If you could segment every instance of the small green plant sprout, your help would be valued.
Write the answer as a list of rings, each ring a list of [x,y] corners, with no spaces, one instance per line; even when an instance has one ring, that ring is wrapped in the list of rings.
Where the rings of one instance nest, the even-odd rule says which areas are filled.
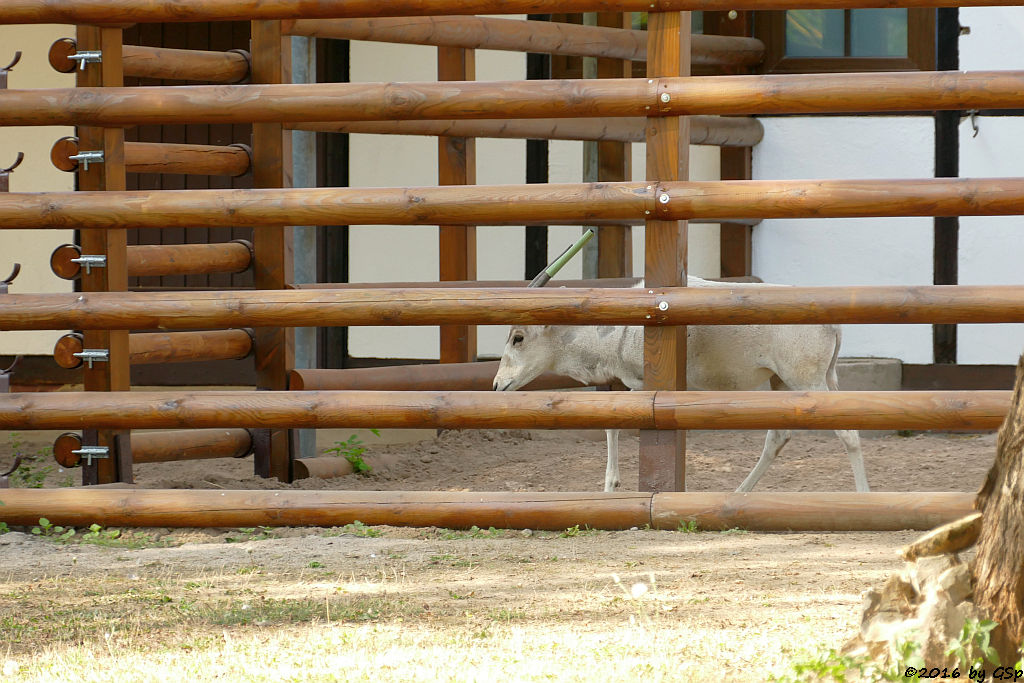
[[[351,524],[347,524],[341,528],[342,533],[350,534],[363,537],[378,537],[382,536],[382,532],[379,530],[365,524],[358,520],[354,520]]]
[[[10,529],[6,522],[0,522],[0,534],[4,534],[9,532],[11,530]]]
[[[985,661],[991,662],[998,666],[1000,663],[997,651],[991,644],[991,631],[999,625],[996,621],[971,619],[966,621],[963,625],[959,639],[951,644],[946,654],[956,656],[962,667],[979,668],[983,665]]]
[[[365,462],[362,457],[367,448],[356,434],[352,434],[347,440],[335,442],[335,446],[325,449],[325,453],[333,454],[337,457],[343,457],[352,465],[353,471],[357,474],[368,474],[372,472],[372,467]],[[371,433],[378,437],[380,436],[379,430],[375,429],[370,429]]]
[[[692,519],[690,520],[680,520],[678,525],[676,531],[686,533],[698,533],[700,529],[696,521]]]
[[[59,542],[63,542],[67,541],[75,535],[75,529],[72,527],[55,526],[46,518],[40,518],[39,525],[32,528],[31,532],[32,534],[51,539]]]
[[[42,488],[47,475],[54,471],[54,465],[47,464],[52,454],[50,448],[44,448],[33,454],[27,453],[25,449],[25,445],[18,433],[12,431],[8,436],[9,447],[16,460],[20,457],[20,466],[10,474],[9,479],[12,488]]]
[[[574,526],[566,528],[560,535],[562,537],[574,537],[580,535],[580,529],[578,524],[574,525]]]

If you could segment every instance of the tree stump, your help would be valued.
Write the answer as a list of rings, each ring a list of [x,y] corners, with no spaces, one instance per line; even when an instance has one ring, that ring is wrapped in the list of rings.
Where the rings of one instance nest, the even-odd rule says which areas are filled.
[[[1018,651],[1024,641],[1024,355],[1017,366],[1015,386],[1010,410],[998,434],[996,459],[976,499],[975,508],[984,515],[973,568],[974,602],[1000,624],[992,633],[992,643],[1004,664],[1018,662]]]

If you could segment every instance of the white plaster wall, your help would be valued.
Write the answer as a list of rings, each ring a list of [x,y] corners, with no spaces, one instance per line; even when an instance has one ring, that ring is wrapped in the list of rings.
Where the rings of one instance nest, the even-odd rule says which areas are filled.
[[[753,229],[753,273],[767,282],[806,285],[930,284],[932,280],[932,220],[928,218],[862,218],[854,219],[767,219]],[[765,139],[753,151],[753,175],[754,179],[923,178],[933,177],[933,119],[926,117],[764,117]],[[930,325],[848,325],[844,327],[843,356],[897,357],[908,363],[928,363],[932,361]]]
[[[981,216],[965,216],[960,218],[959,255],[959,283],[965,285],[1024,284],[1024,216],[985,217]],[[984,117],[977,120],[979,132],[975,138],[969,119],[962,121],[960,128],[960,172],[963,177],[1023,176],[1021,161],[1024,157],[1024,120],[1008,117]],[[1024,324],[962,324],[958,326],[957,349],[957,362],[967,364],[1015,364],[1024,350]]]
[[[0,168],[5,168],[14,162],[19,151],[25,153],[25,159],[10,177],[10,191],[16,192],[65,191],[74,189],[74,175],[55,170],[49,159],[49,149],[58,138],[74,134],[71,127],[0,127]],[[60,230],[0,230],[0,278],[8,276],[15,261],[22,264],[21,273],[10,290],[17,293],[72,292],[72,283],[55,277],[49,266],[50,253],[59,245],[73,241],[73,232]],[[18,49],[23,52],[22,58],[9,75],[9,89],[74,87],[74,74],[59,74],[48,65],[47,50],[52,42],[73,32],[73,27],[58,25],[38,25],[34,26],[0,26],[0,60],[6,65]],[[0,333],[0,354],[20,354],[45,355],[52,353],[54,342],[64,331],[9,331]]]

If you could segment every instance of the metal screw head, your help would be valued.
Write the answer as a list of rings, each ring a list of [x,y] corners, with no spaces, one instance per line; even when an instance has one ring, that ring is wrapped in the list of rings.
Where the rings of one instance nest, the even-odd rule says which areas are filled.
[[[658,198],[658,200],[661,204],[665,204],[669,203],[670,199],[670,196],[666,193],[661,193]]]
[[[671,98],[670,94],[666,92],[663,92],[660,96],[660,98],[661,102],[666,103],[670,102]]]
[[[736,20],[738,16],[738,12],[735,10],[730,10],[727,14],[729,20]]]
[[[660,311],[664,311],[668,310],[669,306],[669,305],[667,301],[660,301],[658,304],[658,308]]]

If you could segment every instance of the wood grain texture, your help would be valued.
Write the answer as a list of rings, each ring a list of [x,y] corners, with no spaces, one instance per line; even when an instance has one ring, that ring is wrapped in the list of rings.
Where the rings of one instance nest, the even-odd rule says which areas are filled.
[[[366,18],[323,20],[300,19],[282,22],[285,34],[337,39],[362,40],[479,49],[502,50],[635,61],[645,61],[647,57],[646,32],[622,27],[621,23],[590,26],[544,21],[520,20],[492,17],[458,16],[432,16],[434,17]],[[695,35],[692,40],[693,63],[711,67],[731,65],[754,65],[763,60],[764,44],[754,38]],[[602,14],[622,16],[617,11]]]
[[[334,18],[390,16],[556,13],[574,13],[588,11],[647,11],[801,9],[835,9],[885,7],[938,7],[1015,6],[1016,0],[387,0],[251,0],[71,0],[59,3],[36,0],[5,0],[0,15],[0,24],[56,23],[85,24],[124,24],[142,22],[185,22],[263,19]]]
[[[140,124],[398,120],[415,119],[574,118],[578,117],[671,116],[702,114],[729,115],[1024,108],[1024,73],[1017,71],[974,71],[775,75],[748,75],[623,79],[467,82],[270,84],[117,88],[111,90],[90,88],[7,90],[0,92],[0,125],[88,125],[123,126]],[[669,94],[669,101],[658,99],[663,92]]]
[[[340,526],[357,521],[370,525],[506,528],[561,530],[578,525],[595,529],[626,529],[650,524],[651,494],[545,493],[287,491],[110,490],[54,489],[44,491],[32,489],[5,489],[1,495],[0,520],[10,524],[37,524],[41,514],[55,524],[81,526],[98,523],[103,526],[210,527],[301,526]]]
[[[411,365],[371,368],[323,369],[296,369],[290,372],[290,390],[462,390],[485,391],[491,390],[498,367],[498,360],[484,362]],[[581,383],[570,378],[549,373],[545,373],[525,386],[523,391],[581,387]]]
[[[439,280],[475,280],[477,271],[477,250],[476,227],[471,225],[450,225],[442,224],[438,226]],[[464,186],[476,184],[476,142],[474,138],[448,136],[440,136],[437,141],[438,149],[438,184],[443,186],[454,185]],[[477,351],[477,333],[476,326],[440,326],[440,362],[445,363],[474,362]],[[439,81],[471,81],[475,79],[475,51],[455,47],[438,47],[437,52],[437,73]]]
[[[310,225],[381,224],[439,225],[444,224],[506,225],[604,222],[643,219],[648,211],[660,221],[722,219],[860,217],[864,216],[1013,215],[1024,213],[1024,178],[933,178],[929,179],[754,181],[726,181],[469,186],[405,188],[301,188],[246,190],[174,190],[107,193],[80,192],[0,193],[0,229],[172,228],[194,226],[274,226],[286,221]],[[670,198],[664,204],[655,200],[662,193]]]
[[[715,288],[575,289],[520,288],[500,289],[436,288],[395,289],[291,290],[10,294],[0,298],[0,330],[67,329],[185,329],[300,326],[478,324],[627,324],[636,325],[731,324],[901,323],[979,323],[1024,322],[1024,285],[988,286],[904,286]]]
[[[251,265],[252,245],[243,239],[221,244],[147,245],[128,245],[126,249],[126,268],[129,277],[215,273],[235,273],[245,271]],[[82,256],[81,248],[76,245],[61,245],[52,252],[50,261],[51,269],[58,277],[69,280],[80,278],[83,266],[71,260]]]
[[[122,52],[124,76],[131,77],[178,80],[205,81],[215,83],[237,83],[249,76],[249,54],[241,50],[229,51],[187,50],[131,45],[124,45]],[[69,59],[77,50],[76,40],[63,37],[52,44],[48,53],[49,64],[58,72],[70,73],[78,69],[78,63]]]
[[[773,493],[658,493],[653,498],[652,527],[659,529],[677,529],[681,523],[695,521],[700,529],[721,530],[736,528],[758,531],[894,531],[907,529],[928,530],[970,513],[973,496],[968,493],[941,492],[917,493],[894,492],[856,493]]]
[[[286,128],[324,132],[419,135],[447,135],[471,137],[530,139],[594,140],[598,141],[641,142],[645,140],[646,118],[626,117],[622,118],[537,119],[507,120],[427,120],[290,123],[284,124]],[[718,145],[729,147],[748,147],[757,144],[763,137],[763,125],[755,118],[743,117],[693,116],[691,120],[690,144]]]
[[[105,161],[79,170],[77,185],[81,191],[96,191],[100,197],[125,190],[124,133],[122,129],[79,126],[78,135],[82,149],[102,151]],[[88,392],[126,391],[130,388],[128,332],[93,327],[82,332],[84,348],[107,350],[109,354],[107,362],[94,363],[82,371],[84,389]],[[127,287],[126,255],[127,233],[125,229],[101,230],[82,230],[79,237],[84,254],[106,256],[106,265],[81,275],[82,292],[123,292]],[[77,30],[77,44],[84,50],[100,50],[104,56],[103,61],[76,72],[76,82],[79,87],[102,90],[123,86],[122,31],[118,29],[80,26]],[[132,481],[129,433],[101,429],[88,444],[110,447],[111,457],[94,460],[83,469],[83,484],[97,484]]]
[[[134,463],[166,462],[227,457],[243,457],[252,452],[252,435],[247,429],[221,429],[180,430],[160,432],[138,432],[132,435],[132,454]],[[76,433],[64,433],[56,439],[53,447],[54,457],[62,467],[71,468],[81,466],[81,456],[71,452],[82,447],[82,437]]]
[[[126,172],[139,173],[173,173],[177,174],[238,176],[249,172],[251,165],[251,150],[242,145],[213,145],[125,142],[124,147]],[[51,147],[51,161],[58,170],[73,171],[78,169],[79,161],[69,158],[79,152],[78,139],[73,137],[62,137]]]

